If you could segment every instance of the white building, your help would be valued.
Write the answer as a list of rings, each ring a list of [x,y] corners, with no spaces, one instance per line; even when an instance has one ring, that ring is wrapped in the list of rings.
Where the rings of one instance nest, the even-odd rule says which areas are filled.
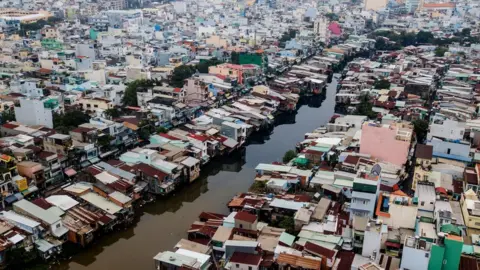
[[[49,108],[47,108],[43,100],[21,98],[19,100],[20,104],[15,106],[15,113],[16,121],[22,124],[27,125],[43,125],[49,128],[53,128],[53,118],[52,114],[53,110]]]
[[[428,269],[428,266],[430,258],[430,252],[432,243],[426,241],[422,239],[417,239],[411,236],[407,236],[405,240],[403,250],[401,264],[401,269],[418,270],[424,270]]]
[[[320,41],[326,44],[328,44],[330,37],[330,32],[328,28],[329,21],[326,17],[322,16],[318,18],[317,18],[314,23],[314,33],[319,36]]]

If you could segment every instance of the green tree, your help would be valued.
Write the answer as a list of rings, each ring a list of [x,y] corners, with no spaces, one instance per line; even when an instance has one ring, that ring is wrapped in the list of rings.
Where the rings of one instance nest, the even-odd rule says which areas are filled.
[[[417,141],[420,143],[422,143],[426,138],[428,132],[429,124],[426,120],[417,119],[419,120],[415,120],[412,122],[414,131],[417,137]]]
[[[461,35],[464,36],[470,36],[471,34],[471,29],[469,28],[464,28],[463,30],[462,28]]]
[[[419,31],[416,36],[416,39],[417,43],[422,44],[432,43],[434,39],[434,37],[432,33],[431,32],[423,31]]]
[[[326,16],[325,17],[332,21],[337,21],[339,20],[339,16],[337,14],[333,13],[328,13],[324,15]]]
[[[287,216],[285,216],[279,223],[279,227],[285,229],[287,233],[292,234],[296,233],[295,232],[295,223],[293,217]]]
[[[374,86],[375,89],[390,89],[391,83],[390,84],[389,80],[385,79],[383,79],[375,81]]]
[[[15,114],[13,110],[4,110],[2,113],[1,118],[1,122],[2,124],[10,121],[15,121],[16,119]]]
[[[439,57],[443,57],[444,55],[448,50],[447,48],[441,46],[437,46],[439,47],[436,47],[435,52],[435,56]]]
[[[192,76],[195,72],[195,67],[186,65],[182,65],[175,68],[170,78],[169,83],[171,86],[180,88],[183,87],[185,79],[186,79]]]
[[[416,43],[416,34],[412,32],[402,32],[401,36],[401,40],[402,46],[406,47],[408,46],[415,45]]]
[[[156,130],[157,133],[167,133],[168,131],[168,129],[164,127],[158,127]]]
[[[288,163],[291,160],[297,156],[296,152],[293,150],[289,150],[284,154],[283,161],[284,163]]]
[[[359,104],[357,105],[356,112],[357,115],[362,115],[366,116],[370,118],[375,118],[377,115],[377,113],[373,111],[373,104],[371,103],[369,94],[364,94],[360,96]]]
[[[266,188],[266,181],[254,181],[254,182],[250,188],[250,191],[257,193],[264,193]]]
[[[121,113],[120,109],[118,108],[111,108],[104,111],[105,116],[106,116],[111,119],[114,119],[120,117]]]
[[[208,70],[210,66],[215,66],[222,63],[223,62],[215,58],[212,58],[212,59],[200,62],[200,63],[196,65],[196,69],[201,73],[206,73],[210,72]]]
[[[122,102],[124,106],[138,106],[137,93],[137,92],[142,91],[149,87],[153,87],[155,84],[155,82],[151,80],[140,79],[142,80],[136,80],[129,83],[128,84],[125,91],[124,95],[122,99]]]
[[[235,64],[239,64],[240,63],[239,54],[238,52],[233,51],[231,54],[231,63]]]
[[[113,137],[109,135],[102,135],[104,136],[99,136],[97,141],[99,146],[104,150],[106,150],[110,149],[110,143],[113,139]]]
[[[383,37],[379,37],[376,39],[375,48],[375,49],[380,50],[387,50],[388,48],[387,43]]]
[[[54,127],[57,131],[61,133],[66,134],[71,130],[77,127],[82,124],[87,123],[89,122],[90,118],[90,116],[78,110],[74,110],[76,111],[69,111],[62,114],[54,113],[53,116],[53,123]]]

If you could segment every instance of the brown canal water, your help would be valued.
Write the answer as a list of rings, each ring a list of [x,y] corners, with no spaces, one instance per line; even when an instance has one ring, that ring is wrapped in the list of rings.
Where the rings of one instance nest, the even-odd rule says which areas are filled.
[[[271,134],[256,134],[251,137],[243,153],[238,153],[227,158],[216,159],[202,169],[202,176],[193,183],[177,191],[171,196],[167,198],[160,198],[155,202],[144,206],[143,213],[138,216],[135,224],[128,229],[114,232],[95,241],[92,246],[79,252],[68,260],[61,262],[52,268],[57,269],[154,269],[153,257],[159,252],[166,250],[172,250],[174,245],[182,238],[186,238],[186,233],[191,223],[198,219],[198,215],[203,211],[223,213],[229,212],[225,204],[236,194],[247,191],[253,182],[255,172],[254,168],[260,163],[269,163],[281,160],[285,152],[295,148],[296,143],[303,140],[305,134],[328,122],[334,112],[337,81],[334,77],[327,89],[325,98],[317,97],[310,97],[302,99],[297,114],[287,115],[281,115],[276,118],[276,126]]]

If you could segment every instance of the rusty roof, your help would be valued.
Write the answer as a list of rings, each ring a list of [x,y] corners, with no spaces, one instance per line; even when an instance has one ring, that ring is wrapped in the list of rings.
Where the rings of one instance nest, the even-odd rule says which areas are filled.
[[[300,267],[306,269],[320,269],[321,267],[321,260],[311,259],[313,258],[308,258],[291,254],[282,253],[278,256],[277,261],[278,264],[289,265],[295,267]]]

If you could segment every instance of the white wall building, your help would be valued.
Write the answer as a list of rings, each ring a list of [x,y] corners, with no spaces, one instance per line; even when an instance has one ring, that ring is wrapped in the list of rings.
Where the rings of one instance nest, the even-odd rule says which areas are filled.
[[[318,36],[319,36],[320,41],[326,44],[328,44],[330,37],[330,33],[328,27],[329,21],[326,17],[322,16],[318,18],[317,18],[314,23],[314,33]]]
[[[21,106],[15,106],[15,113],[16,121],[22,124],[27,125],[43,125],[49,128],[53,128],[53,122],[52,109],[46,108],[42,100],[21,98],[19,101]]]

